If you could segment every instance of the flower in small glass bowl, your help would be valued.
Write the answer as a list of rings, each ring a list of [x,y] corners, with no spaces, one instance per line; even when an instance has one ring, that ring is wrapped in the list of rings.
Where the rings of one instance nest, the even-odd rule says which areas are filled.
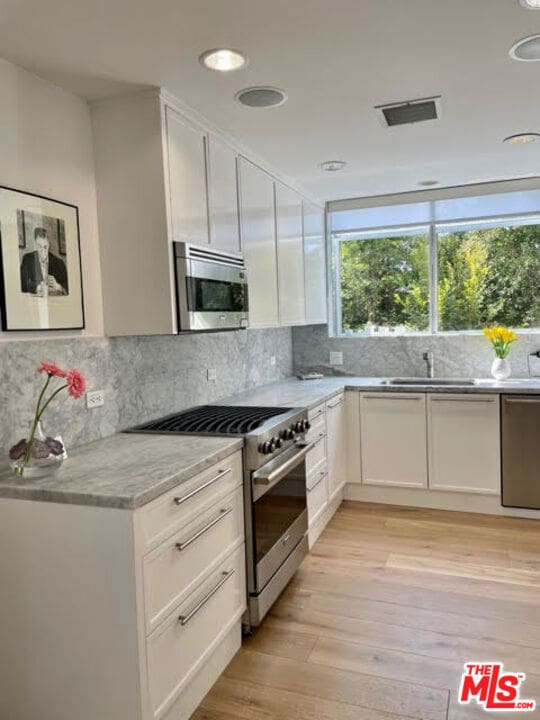
[[[47,376],[38,397],[35,410],[28,437],[20,440],[9,449],[9,456],[11,461],[10,466],[14,473],[21,477],[42,477],[56,472],[67,455],[63,442],[60,436],[53,437],[44,433],[41,422],[43,414],[54,398],[66,389],[71,397],[78,399],[84,395],[86,388],[86,383],[83,375],[76,368],[66,371],[54,363],[43,361],[38,368],[38,373]]]
[[[501,326],[484,327],[483,332],[490,342],[492,346],[496,356],[492,364],[491,371],[492,376],[498,381],[502,381],[508,379],[511,374],[511,367],[507,358],[512,348],[512,344],[517,340],[517,335],[512,329]]]

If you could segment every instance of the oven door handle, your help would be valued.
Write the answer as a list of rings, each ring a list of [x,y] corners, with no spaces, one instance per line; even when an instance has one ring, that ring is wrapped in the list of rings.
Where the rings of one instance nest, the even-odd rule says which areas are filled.
[[[274,470],[269,472],[264,470],[264,468],[258,470],[253,473],[253,480],[254,484],[270,487],[278,482],[284,477],[302,461],[315,444],[309,443],[302,447],[293,457],[286,461]]]

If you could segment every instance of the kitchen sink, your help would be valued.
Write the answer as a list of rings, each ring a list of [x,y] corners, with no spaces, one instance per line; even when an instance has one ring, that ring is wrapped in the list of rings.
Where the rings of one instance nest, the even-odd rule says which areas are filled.
[[[403,386],[455,386],[459,387],[468,386],[473,386],[477,383],[474,379],[455,379],[433,378],[389,378],[382,381],[382,385]]]

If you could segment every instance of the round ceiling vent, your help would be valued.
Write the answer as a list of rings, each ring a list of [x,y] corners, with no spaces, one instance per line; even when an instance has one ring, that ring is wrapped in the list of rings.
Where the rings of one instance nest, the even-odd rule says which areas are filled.
[[[540,61],[540,35],[533,35],[519,41],[511,48],[509,53],[512,58],[519,61],[527,62]]]
[[[284,91],[273,87],[262,87],[253,87],[244,89],[237,93],[235,97],[238,102],[248,107],[255,108],[263,108],[279,106],[286,102],[287,96]]]

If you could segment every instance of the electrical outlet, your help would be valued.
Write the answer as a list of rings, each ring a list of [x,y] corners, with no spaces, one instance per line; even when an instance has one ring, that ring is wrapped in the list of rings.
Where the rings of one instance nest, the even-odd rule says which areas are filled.
[[[217,372],[215,368],[208,368],[207,371],[207,380],[209,381],[213,381],[217,380]]]
[[[271,357],[270,355],[270,364],[271,366],[275,366],[276,364],[276,356],[272,355]]]
[[[95,390],[97,391],[87,392],[86,395],[86,405],[88,409],[92,409],[98,407],[103,406],[105,402],[104,394],[104,390]]]
[[[344,353],[340,352],[333,351],[329,353],[329,359],[330,365],[343,365],[343,354]]]

